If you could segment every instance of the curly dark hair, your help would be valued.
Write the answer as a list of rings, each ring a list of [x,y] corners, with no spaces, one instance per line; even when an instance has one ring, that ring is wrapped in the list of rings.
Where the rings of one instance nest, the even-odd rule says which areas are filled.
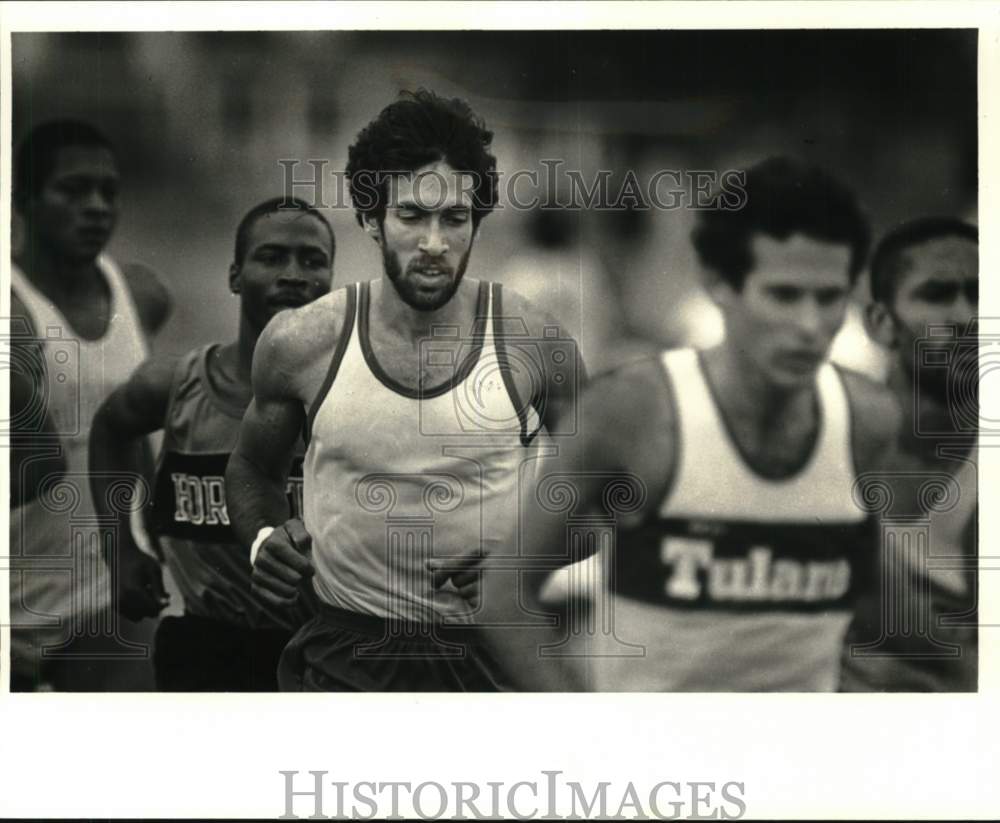
[[[721,198],[712,209],[700,212],[698,224],[692,234],[692,242],[703,264],[716,272],[735,288],[740,290],[755,264],[750,246],[755,233],[762,233],[783,241],[797,232],[818,241],[846,244],[852,248],[848,274],[853,285],[863,268],[869,247],[871,235],[868,220],[860,209],[854,193],[826,171],[785,157],[772,157],[748,169],[745,176],[743,207],[734,210],[726,209]]]
[[[489,152],[493,135],[464,100],[443,98],[425,89],[414,92],[402,92],[399,100],[387,106],[359,134],[349,149],[346,173],[358,223],[363,224],[365,216],[374,216],[380,223],[385,215],[388,180],[393,174],[411,172],[431,163],[443,161],[459,172],[472,175],[474,183],[473,191],[472,218],[474,227],[495,208],[498,198],[496,180],[496,157]]]

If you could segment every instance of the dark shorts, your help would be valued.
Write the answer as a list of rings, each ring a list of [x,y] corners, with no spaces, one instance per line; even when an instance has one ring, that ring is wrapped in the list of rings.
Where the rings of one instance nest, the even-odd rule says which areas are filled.
[[[301,627],[286,648],[279,664],[278,679],[281,691],[442,692],[494,692],[503,690],[496,666],[479,643],[473,628],[431,627],[359,614],[323,605],[318,614]]]
[[[196,616],[185,615],[167,617],[161,620],[155,639],[154,665],[157,689],[161,691],[210,692],[264,692],[277,690],[277,665],[282,652],[293,632],[277,629],[252,629]]]

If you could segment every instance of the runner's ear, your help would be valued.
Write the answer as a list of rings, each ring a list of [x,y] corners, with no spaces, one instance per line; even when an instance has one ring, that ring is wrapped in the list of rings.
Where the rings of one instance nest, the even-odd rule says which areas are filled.
[[[230,291],[234,294],[240,294],[241,288],[241,267],[235,262],[230,264],[229,273],[229,281]]]

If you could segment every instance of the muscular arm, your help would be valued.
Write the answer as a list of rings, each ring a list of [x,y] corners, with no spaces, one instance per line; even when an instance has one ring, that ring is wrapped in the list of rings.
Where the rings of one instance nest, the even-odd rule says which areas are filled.
[[[536,365],[542,383],[532,400],[548,433],[557,436],[575,434],[578,424],[577,402],[587,383],[587,373],[578,342],[566,333],[558,319],[511,290],[504,290],[506,316],[523,320],[533,345],[525,350],[525,354],[538,356],[541,360]]]
[[[262,334],[255,349],[252,374],[254,396],[241,424],[237,443],[228,463],[226,478],[227,507],[233,529],[242,543],[249,547],[262,527],[281,525],[291,516],[285,491],[297,439],[302,431],[305,418],[303,403],[292,381],[301,364],[298,360],[302,343],[301,336],[294,334],[291,324],[294,312],[285,312],[276,316]]]
[[[848,396],[851,418],[851,440],[852,454],[858,479],[863,481],[866,476],[873,480],[899,464],[896,457],[903,416],[895,397],[886,387],[850,370],[839,369]],[[861,555],[856,580],[862,605],[870,598],[880,598],[880,569],[882,548],[878,537],[880,530],[876,521],[872,518],[868,524],[871,528],[865,539],[867,558]],[[863,608],[856,614],[857,626],[868,623],[865,628],[858,628],[863,633],[875,631],[872,612]]]
[[[847,392],[851,414],[852,430],[852,454],[859,475],[891,468],[898,444],[902,418],[902,412],[894,395],[884,386],[858,373],[845,369],[839,369]]]
[[[111,393],[98,410],[92,424],[89,443],[90,479],[92,492],[98,514],[106,516],[111,515],[107,502],[107,492],[110,485],[115,482],[114,476],[129,473],[149,479],[152,475],[152,462],[145,436],[163,428],[168,408],[171,385],[178,362],[177,358],[158,358],[146,361],[138,367],[129,380]]]
[[[255,348],[252,376],[254,396],[241,425],[238,441],[229,461],[226,476],[227,507],[232,525],[241,543],[251,547],[263,526],[275,528],[261,543],[253,563],[251,591],[261,600],[278,608],[295,603],[302,592],[311,600],[312,588],[301,585],[312,576],[311,540],[300,519],[291,519],[285,490],[297,440],[305,424],[305,408],[314,402],[327,371],[346,305],[346,292],[341,290],[300,308],[279,313],[266,328]]]
[[[138,312],[141,323],[146,334],[152,337],[160,330],[170,316],[173,307],[170,292],[155,271],[144,265],[137,263],[131,263],[122,265],[122,272],[127,282]]]
[[[92,423],[89,444],[90,483],[96,512],[114,522],[114,552],[105,557],[110,566],[117,569],[117,609],[132,620],[155,616],[168,601],[159,564],[139,549],[132,536],[130,519],[124,512],[111,510],[108,493],[112,485],[121,481],[123,475],[131,475],[151,483],[153,471],[152,458],[145,435],[163,428],[168,411],[170,392],[178,360],[174,358],[158,358],[142,363],[128,381],[113,391],[99,408]]]
[[[485,602],[504,604],[508,613],[491,615],[492,623],[514,623],[525,620],[522,610],[544,612],[539,593],[553,566],[581,559],[570,555],[566,530],[568,514],[578,515],[594,512],[615,516],[618,526],[634,523],[660,502],[674,458],[673,410],[657,362],[650,361],[601,377],[585,389],[578,403],[579,432],[555,441],[560,453],[546,465],[537,486],[525,488],[522,498],[522,535],[521,556],[526,560],[520,573],[487,569],[483,580]],[[566,639],[565,627],[513,628],[494,625],[483,632],[500,659],[520,661],[517,674],[525,690],[580,688],[583,674],[556,660],[539,657],[538,648]],[[608,510],[606,490],[613,484],[646,502],[627,515]],[[568,484],[571,492],[568,498],[550,484]],[[519,583],[521,590],[521,606],[509,594]],[[553,504],[572,497],[570,512]]]

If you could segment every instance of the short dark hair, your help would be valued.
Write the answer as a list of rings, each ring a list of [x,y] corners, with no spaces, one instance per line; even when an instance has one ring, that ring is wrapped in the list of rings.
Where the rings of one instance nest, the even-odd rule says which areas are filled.
[[[35,127],[22,139],[17,151],[13,172],[13,195],[16,203],[22,204],[39,193],[55,168],[60,150],[73,146],[104,148],[115,154],[114,146],[108,138],[97,128],[83,121],[71,119],[61,119],[42,123]]]
[[[496,180],[496,157],[489,152],[493,136],[464,100],[443,98],[427,90],[421,89],[415,92],[402,92],[399,100],[389,105],[361,131],[349,149],[346,173],[358,223],[363,224],[365,216],[373,216],[381,222],[385,215],[388,177],[394,173],[411,172],[436,161],[444,161],[458,172],[470,174],[474,177],[472,220],[475,227],[495,207],[498,198]]]
[[[692,234],[693,244],[703,264],[718,273],[736,289],[741,289],[755,263],[751,249],[753,234],[762,233],[783,241],[797,232],[818,241],[850,245],[849,277],[853,284],[863,267],[870,242],[870,228],[853,192],[823,169],[785,157],[772,157],[748,169],[745,174],[745,200],[742,209],[724,209],[721,194],[717,196],[714,208],[700,212],[698,224]]]
[[[979,243],[978,227],[956,218],[935,216],[921,218],[903,223],[884,236],[877,246],[872,259],[870,283],[872,300],[889,305],[894,300],[901,277],[910,269],[912,262],[906,252],[914,246],[933,240],[949,237],[957,237]]]
[[[277,212],[294,211],[299,211],[316,218],[323,224],[329,234],[331,246],[331,261],[335,250],[335,239],[333,230],[324,215],[318,210],[301,199],[293,197],[276,197],[263,202],[252,208],[242,219],[237,228],[234,253],[234,262],[238,265],[242,265],[247,251],[250,230],[260,217]]]

